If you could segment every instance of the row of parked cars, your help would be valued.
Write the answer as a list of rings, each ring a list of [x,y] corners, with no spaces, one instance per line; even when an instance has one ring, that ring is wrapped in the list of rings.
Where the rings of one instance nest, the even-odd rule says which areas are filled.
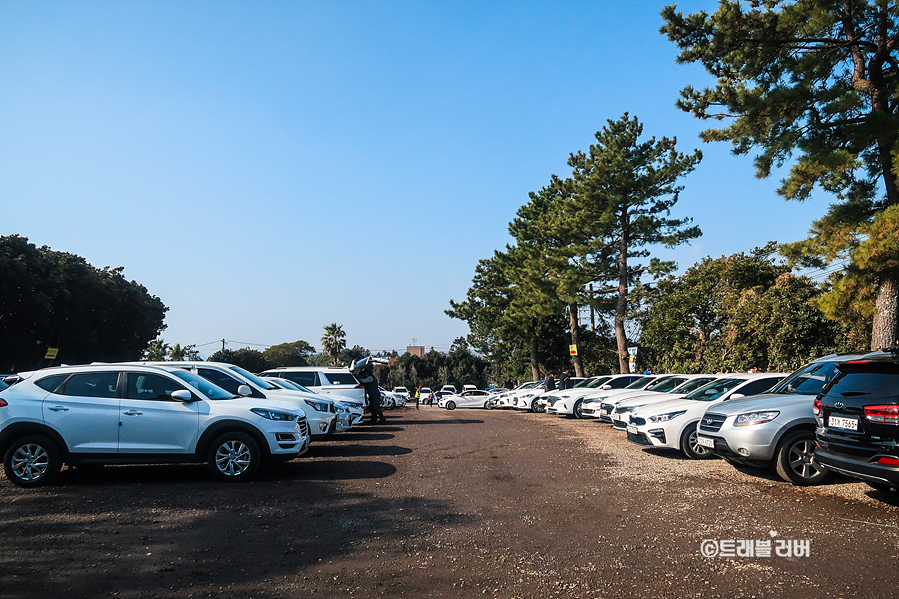
[[[6,377],[0,387],[0,448],[6,476],[13,483],[27,488],[50,483],[65,463],[74,467],[119,463],[206,462],[213,477],[227,482],[250,480],[263,462],[287,461],[307,453],[310,443],[347,430],[362,422],[367,405],[364,390],[349,369],[340,367],[294,367],[273,369],[256,375],[230,363],[188,362],[143,362],[54,367]],[[383,391],[390,406],[402,407],[403,400]]]
[[[797,485],[820,485],[833,471],[860,479],[880,490],[899,489],[899,347],[873,353],[823,356],[792,373],[736,373],[716,374],[612,375],[579,379],[571,389],[546,391],[542,381],[533,381],[496,397],[494,407],[597,420],[625,433],[629,441],[642,447],[676,449],[692,460],[718,456],[732,463],[774,469],[783,479]]]

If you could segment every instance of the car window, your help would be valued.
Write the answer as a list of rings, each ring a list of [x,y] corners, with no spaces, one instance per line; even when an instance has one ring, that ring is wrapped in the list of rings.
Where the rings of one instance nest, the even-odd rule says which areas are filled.
[[[299,372],[285,372],[279,373],[280,377],[288,379],[298,384],[306,387],[315,386],[320,386],[319,378],[316,372],[312,371],[303,371]]]
[[[227,368],[242,376],[253,383],[258,387],[264,390],[270,390],[275,388],[274,386],[256,375],[238,366],[230,365]]]
[[[714,377],[704,377],[687,381],[677,388],[677,393],[689,393],[705,385],[714,380]]]
[[[200,376],[208,380],[218,386],[233,394],[237,394],[238,387],[243,383],[232,376],[215,369],[205,368],[200,367],[196,370]]]
[[[326,372],[324,373],[331,385],[355,385],[359,384],[355,377],[351,373],[345,372]]]
[[[208,398],[212,400],[233,399],[236,394],[228,391],[206,379],[192,372],[178,369],[170,374],[186,382],[187,384],[196,389]]]
[[[673,377],[664,379],[647,387],[647,390],[658,392],[666,392],[671,390],[682,384],[686,379],[678,377]]]
[[[792,374],[774,388],[771,393],[786,394],[816,395],[821,392],[825,385],[835,378],[838,373],[835,362],[811,363]]]
[[[838,397],[849,397],[868,396],[872,398],[894,398],[899,397],[899,372],[895,369],[884,368],[879,364],[865,372],[851,372],[843,374],[835,380],[832,387],[827,392],[827,396]]]
[[[713,401],[737,386],[744,383],[746,379],[727,378],[729,379],[719,379],[705,385],[685,396],[685,399],[704,401]]]
[[[619,389],[627,387],[633,380],[631,377],[621,377],[610,380],[607,384],[614,389]]]
[[[600,386],[606,383],[612,377],[598,377],[598,378],[589,382],[586,386],[589,388],[595,388]]]
[[[773,377],[769,378],[765,378],[753,381],[735,392],[748,396],[763,393],[770,390],[780,380],[779,377]]]
[[[172,400],[171,395],[174,391],[181,390],[186,390],[183,385],[167,377],[155,374],[138,373],[130,372],[128,375],[127,398],[137,400]]]
[[[629,389],[642,389],[646,385],[655,380],[656,377],[641,377],[631,383],[624,388]]]
[[[94,397],[103,398],[117,398],[117,393],[116,389],[119,372],[99,372],[97,373],[84,373],[74,374],[66,380],[59,393],[63,395],[72,396]]]
[[[62,381],[66,379],[69,375],[67,374],[58,374],[43,378],[39,380],[35,381],[35,385],[49,392],[55,391]]]

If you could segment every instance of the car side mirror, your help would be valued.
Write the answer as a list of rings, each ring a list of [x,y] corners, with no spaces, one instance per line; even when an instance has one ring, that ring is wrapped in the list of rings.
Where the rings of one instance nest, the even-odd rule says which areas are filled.
[[[242,384],[237,389],[237,394],[243,397],[248,397],[252,395],[252,390],[248,385]]]
[[[181,389],[183,390],[177,390],[172,393],[171,396],[173,400],[185,403],[189,403],[195,401],[197,401],[190,391]]]
[[[736,393],[732,395],[731,395],[729,399],[736,399],[745,397],[745,395],[741,393]]]
[[[610,385],[606,384],[600,387],[600,389],[604,390],[608,390],[612,388]]]

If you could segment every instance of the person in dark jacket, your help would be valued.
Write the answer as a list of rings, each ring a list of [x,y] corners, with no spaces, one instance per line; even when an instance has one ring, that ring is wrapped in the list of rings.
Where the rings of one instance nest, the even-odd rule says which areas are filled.
[[[559,390],[563,390],[567,389],[571,387],[570,380],[569,369],[565,368],[561,374],[559,378],[559,382],[558,386]]]
[[[556,390],[556,384],[553,372],[549,371],[545,383],[545,391],[552,391]]]
[[[368,424],[375,424],[379,421],[386,424],[386,419],[381,408],[381,396],[378,382],[373,373],[373,368],[369,359],[358,362],[353,371],[359,381],[363,386],[367,397],[369,401],[369,410],[371,414],[371,418]]]

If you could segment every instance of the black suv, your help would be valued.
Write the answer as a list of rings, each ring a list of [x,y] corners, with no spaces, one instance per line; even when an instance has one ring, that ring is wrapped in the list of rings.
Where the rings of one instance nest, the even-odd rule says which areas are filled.
[[[823,389],[814,402],[814,410],[817,422],[815,460],[828,469],[863,480],[876,489],[883,491],[896,491],[899,487],[899,348],[891,348],[837,364],[839,374]]]

